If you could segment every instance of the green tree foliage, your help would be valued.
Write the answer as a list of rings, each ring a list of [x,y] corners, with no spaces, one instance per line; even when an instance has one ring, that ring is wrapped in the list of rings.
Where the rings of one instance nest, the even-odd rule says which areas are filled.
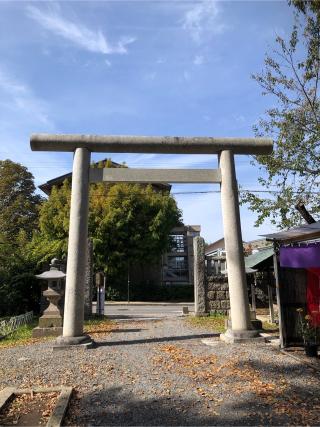
[[[95,245],[96,260],[98,265],[107,267],[107,272],[112,273],[120,268],[126,268],[129,263],[138,262],[147,263],[158,259],[161,254],[169,247],[169,234],[172,228],[180,222],[181,214],[177,207],[174,199],[168,194],[155,191],[150,185],[146,187],[140,185],[116,184],[107,190],[107,196],[101,196],[101,185],[92,190],[91,203],[92,212],[90,216],[90,230],[95,239]]]
[[[272,137],[275,144],[273,156],[256,156],[252,164],[259,165],[262,172],[259,182],[265,189],[270,190],[270,197],[264,198],[248,191],[242,198],[242,202],[249,204],[250,208],[258,213],[258,219],[255,225],[260,225],[267,217],[280,228],[292,226],[300,222],[300,217],[293,207],[301,199],[313,215],[320,212],[320,109],[319,86],[320,60],[320,4],[318,0],[311,1],[293,0],[292,4],[295,20],[290,39],[286,40],[278,35],[276,41],[277,49],[265,57],[265,66],[263,72],[253,76],[262,89],[264,95],[270,95],[272,99],[272,106],[265,114],[254,129],[257,136]]]
[[[181,214],[174,199],[168,193],[156,191],[150,186],[119,184],[113,185],[101,183],[90,185],[89,234],[94,240],[94,258],[96,268],[105,270],[112,273],[127,266],[128,262],[140,261],[149,262],[160,256],[168,247],[170,230],[180,222]],[[40,210],[40,232],[34,236],[31,250],[33,257],[41,262],[46,261],[55,256],[66,257],[67,251],[71,187],[69,182],[65,181],[61,188],[53,188],[48,200],[44,202]]]
[[[31,237],[33,231],[37,228],[38,214],[38,208],[41,200],[40,196],[35,194],[34,178],[27,168],[18,163],[13,162],[9,160],[0,161],[0,235],[6,239],[12,240],[16,238],[23,229],[27,239]]]
[[[23,166],[8,160],[0,161],[0,316],[6,314],[20,314],[28,310],[37,308],[36,302],[40,295],[39,286],[34,277],[35,266],[28,258],[28,252],[27,248],[33,233],[38,228],[38,212],[41,200],[40,196],[35,194],[35,190],[34,179],[31,173]]]
[[[60,188],[53,187],[49,198],[41,204],[39,216],[39,231],[33,235],[33,239],[29,247],[30,258],[39,265],[50,260],[55,257],[61,258],[62,259],[66,257],[67,251],[69,220],[71,193],[71,183],[66,179]]]

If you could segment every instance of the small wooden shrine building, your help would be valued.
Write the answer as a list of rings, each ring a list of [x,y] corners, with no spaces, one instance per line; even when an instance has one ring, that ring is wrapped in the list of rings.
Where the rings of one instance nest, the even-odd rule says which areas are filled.
[[[304,313],[313,314],[320,326],[320,221],[314,223],[302,225],[288,230],[263,236],[268,240],[273,242],[274,246],[274,268],[276,283],[277,299],[279,311],[280,346],[283,347],[302,345],[303,341],[299,329],[299,318],[297,309],[302,308]]]

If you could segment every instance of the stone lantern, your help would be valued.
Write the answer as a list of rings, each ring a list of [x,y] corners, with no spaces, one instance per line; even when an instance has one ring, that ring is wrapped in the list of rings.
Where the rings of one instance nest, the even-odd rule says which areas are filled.
[[[49,287],[43,292],[43,296],[49,301],[49,306],[44,310],[43,314],[39,319],[39,326],[33,329],[33,337],[52,336],[58,336],[62,334],[62,327],[63,321],[61,312],[58,306],[59,301],[62,295],[62,281],[66,276],[66,274],[59,270],[59,261],[54,258],[51,262],[49,270],[39,275],[35,275],[37,279],[47,281]]]

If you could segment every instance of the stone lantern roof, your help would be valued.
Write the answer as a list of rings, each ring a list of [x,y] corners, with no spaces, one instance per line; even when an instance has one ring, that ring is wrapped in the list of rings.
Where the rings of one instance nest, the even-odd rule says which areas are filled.
[[[66,277],[66,274],[58,270],[54,270],[50,269],[51,270],[47,271],[35,276],[38,279],[51,280],[55,280],[62,279]]]
[[[55,258],[51,260],[50,268],[51,269],[40,274],[35,276],[37,279],[52,280],[58,280],[62,279],[66,277],[66,274],[59,270],[59,260]]]

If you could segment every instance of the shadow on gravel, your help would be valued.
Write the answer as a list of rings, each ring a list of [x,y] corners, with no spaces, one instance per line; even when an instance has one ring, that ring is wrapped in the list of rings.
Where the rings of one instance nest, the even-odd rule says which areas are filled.
[[[88,425],[119,426],[232,426],[281,425],[300,425],[297,417],[289,417],[283,414],[279,415],[272,413],[272,408],[268,405],[261,405],[258,399],[251,396],[239,396],[235,399],[230,398],[230,402],[224,402],[223,407],[211,406],[204,400],[199,401],[198,396],[184,398],[173,395],[169,397],[162,396],[150,399],[139,399],[132,393],[126,393],[122,387],[115,387],[87,394],[81,397],[74,395],[71,402],[64,425],[86,426]]]
[[[108,319],[113,320],[138,320],[145,321],[160,320],[164,320],[167,318],[164,316],[154,316],[150,314],[151,315],[138,315],[140,314],[135,315],[135,314],[126,315],[118,314],[120,315],[114,314],[116,315],[109,315],[108,313],[107,317]],[[172,316],[173,317],[168,316],[168,317],[172,318],[176,318]]]
[[[225,405],[225,413],[230,414],[229,421],[227,416],[223,417],[221,421],[221,425],[238,425],[287,426],[319,426],[319,418],[320,414],[318,393],[319,389],[311,388],[309,384],[302,386],[292,384],[289,388],[283,392],[279,392],[273,398],[269,398],[262,399],[251,394],[244,394],[238,395],[236,400],[231,403]],[[235,419],[231,420],[232,414],[243,414],[238,418],[239,422]]]
[[[284,354],[281,364],[273,363],[263,360],[264,361],[254,360],[250,360],[250,366],[255,369],[265,373],[274,380],[278,379],[280,374],[286,375],[291,374],[295,376],[295,378],[306,378],[306,372],[310,372],[308,374],[316,377],[320,380],[320,372],[314,368],[310,367],[303,362],[303,360],[297,361],[293,366],[292,361],[287,355],[287,362]],[[275,354],[279,357],[279,351]]]
[[[136,332],[140,332],[148,329],[129,328],[131,329],[113,329],[109,332],[115,333],[119,333]]]
[[[141,344],[156,343],[161,342],[180,341],[196,339],[209,338],[219,337],[221,333],[211,333],[209,334],[204,334],[190,335],[180,336],[160,337],[140,339],[130,340],[124,340],[112,342],[111,341],[98,343],[97,342],[96,347],[111,346],[109,347],[115,346],[128,345]],[[123,331],[126,332],[126,330]]]

